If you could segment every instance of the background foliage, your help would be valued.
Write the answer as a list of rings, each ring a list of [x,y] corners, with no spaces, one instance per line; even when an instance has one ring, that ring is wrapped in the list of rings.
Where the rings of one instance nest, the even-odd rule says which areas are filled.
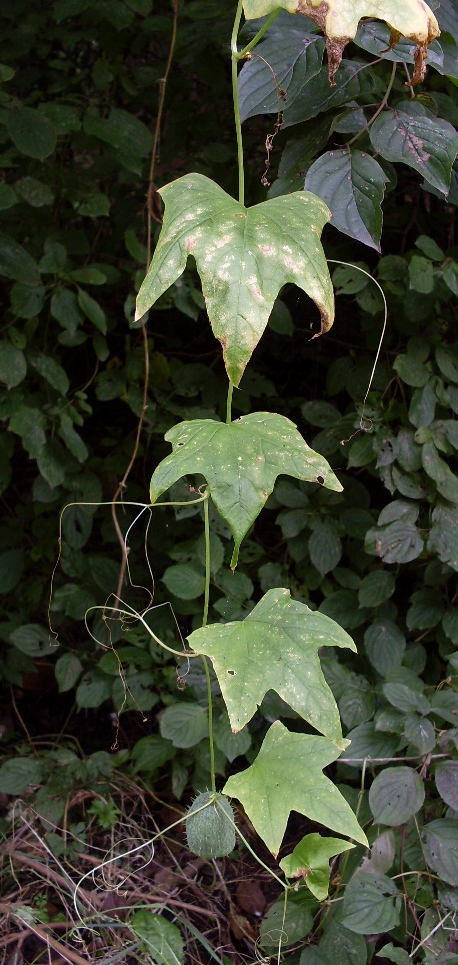
[[[231,534],[220,517],[213,518],[211,621],[240,620],[274,586],[290,587],[293,598],[331,617],[353,636],[359,652],[326,649],[321,661],[351,743],[331,773],[366,829],[372,847],[369,855],[359,846],[333,863],[333,895],[344,899],[321,912],[305,887],[292,897],[283,927],[293,948],[284,961],[327,965],[341,946],[343,962],[457,963],[455,919],[458,902],[458,771],[457,748],[458,392],[456,203],[458,16],[452,0],[435,7],[443,35],[432,45],[426,81],[413,92],[407,86],[413,47],[403,40],[389,53],[387,27],[363,23],[330,89],[321,34],[282,11],[239,75],[246,147],[248,204],[275,197],[306,187],[329,203],[333,217],[323,236],[326,255],[361,265],[383,285],[390,320],[366,406],[362,409],[383,321],[383,301],[368,277],[347,266],[334,269],[338,320],[323,340],[308,341],[320,326],[318,312],[304,293],[288,284],[275,304],[268,328],[232,402],[238,416],[255,407],[292,417],[310,445],[325,456],[345,487],[341,494],[280,477],[262,516],[241,547],[238,569],[230,574]],[[133,321],[134,293],[144,278],[148,240],[148,208],[158,233],[161,205],[149,182],[155,125],[175,19],[169,5],[145,0],[58,0],[50,5],[20,0],[1,11],[0,165],[0,271],[4,277],[0,377],[5,389],[1,402],[0,477],[4,515],[0,536],[1,678],[7,707],[11,688],[18,715],[5,711],[0,791],[17,796],[34,785],[33,806],[42,817],[44,837],[55,856],[69,848],[59,831],[70,793],[98,782],[103,791],[114,767],[179,801],[209,785],[209,758],[205,679],[196,662],[179,668],[157,648],[144,628],[103,620],[96,608],[117,590],[122,556],[110,509],[83,504],[111,501],[133,453],[145,371],[142,330]],[[229,87],[228,44],[234,7],[209,0],[190,0],[177,11],[177,34],[154,180],[160,186],[188,171],[206,175],[234,195],[237,181]],[[211,336],[193,262],[148,315],[150,374],[144,429],[124,498],[144,503],[152,470],[169,451],[163,434],[182,419],[224,417],[226,390],[220,348]],[[198,505],[142,516],[129,533],[132,586],[123,583],[122,594],[135,609],[145,607],[154,577],[154,604],[167,603],[148,615],[155,632],[171,644],[200,626],[205,560],[201,510]],[[271,722],[282,716],[292,729],[304,729],[292,710],[270,690],[250,726],[233,735],[215,681],[217,770],[223,784],[237,758],[251,763]],[[52,731],[79,735],[84,756],[60,742],[59,750],[26,749],[21,719],[33,741]],[[284,905],[273,904],[261,925],[262,948],[274,955]],[[49,635],[47,605],[61,509],[63,514],[61,555],[55,572],[50,614],[60,645]],[[120,715],[119,750],[109,758],[112,708],[146,713]],[[103,829],[117,822],[114,802],[97,813]],[[127,506],[117,514],[124,534],[140,510]],[[176,482],[171,496],[185,500],[189,486]],[[84,834],[84,817],[76,807],[72,827]],[[243,30],[246,43],[260,26],[250,21]],[[138,919],[134,933],[145,941],[145,921]]]

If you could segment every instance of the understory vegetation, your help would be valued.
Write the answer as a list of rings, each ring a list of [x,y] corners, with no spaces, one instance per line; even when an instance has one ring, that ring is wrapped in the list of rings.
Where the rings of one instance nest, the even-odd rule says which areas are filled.
[[[329,22],[318,3],[201,0],[16,0],[0,9],[0,273],[2,280],[0,487],[3,511],[0,533],[1,960],[9,965],[150,962],[154,965],[283,963],[287,965],[458,965],[458,164],[458,11],[455,0],[416,0],[354,1],[354,25],[344,0],[328,0]]]

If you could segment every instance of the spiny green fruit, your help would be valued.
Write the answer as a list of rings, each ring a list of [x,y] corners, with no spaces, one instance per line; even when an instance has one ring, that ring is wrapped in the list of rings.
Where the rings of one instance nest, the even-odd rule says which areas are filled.
[[[198,795],[188,810],[186,824],[188,848],[198,856],[204,858],[217,858],[225,856],[232,852],[236,843],[234,828],[230,821],[234,822],[234,812],[228,799],[224,794],[207,791]]]

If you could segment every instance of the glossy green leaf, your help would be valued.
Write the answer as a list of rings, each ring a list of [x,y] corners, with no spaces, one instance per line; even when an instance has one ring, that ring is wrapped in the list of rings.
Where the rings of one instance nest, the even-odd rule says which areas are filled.
[[[176,752],[171,741],[164,739],[158,734],[153,734],[136,741],[132,750],[132,758],[134,773],[143,772],[150,775],[160,767],[174,757]]]
[[[442,505],[438,505],[433,509],[432,516],[433,524],[430,531],[427,545],[429,552],[436,553],[441,561],[451,566],[454,570],[458,570],[458,508]]]
[[[206,708],[193,703],[181,702],[167,707],[162,714],[160,722],[160,732],[162,737],[172,741],[174,747],[187,748],[195,746],[208,735],[208,713]]]
[[[392,667],[400,665],[405,649],[406,643],[405,638],[400,629],[391,620],[380,620],[370,625],[365,632],[364,639],[365,649],[370,661],[383,678]]]
[[[342,738],[338,711],[333,695],[323,676],[317,652],[323,645],[355,649],[353,642],[343,629],[319,612],[311,611],[305,604],[291,600],[290,591],[283,589],[270,589],[243,621],[210,625],[195,631],[188,637],[189,646],[196,652],[210,657],[221,688],[233,730],[237,732],[253,717],[267,691],[272,689],[301,716],[342,748]]]
[[[345,234],[379,251],[382,226],[382,212],[381,208],[387,176],[376,160],[366,153],[356,150],[343,149],[328,152],[320,156],[310,167],[305,178],[304,188],[322,198],[331,211],[331,224]]]
[[[170,592],[180,599],[189,600],[195,599],[203,595],[205,588],[205,579],[203,571],[190,564],[186,563],[168,567],[163,575],[162,579]]]
[[[18,180],[15,184],[15,188],[19,195],[31,206],[37,208],[52,204],[54,198],[54,194],[49,185],[42,182],[35,178],[27,176]]]
[[[295,810],[341,834],[346,835],[361,843],[366,845],[366,836],[358,824],[353,812],[334,784],[321,771],[338,757],[338,750],[328,738],[291,733],[278,721],[269,728],[256,760],[248,769],[230,777],[222,791],[240,800],[255,828],[270,850],[276,855],[279,851],[290,811]]]
[[[411,603],[408,609],[406,619],[407,626],[409,630],[416,629],[424,630],[437,625],[441,620],[444,614],[445,606],[442,594],[436,590],[426,588],[419,590],[412,594]]]
[[[237,387],[246,366],[264,330],[280,288],[290,281],[303,289],[316,302],[321,314],[321,330],[326,332],[332,324],[334,311],[332,287],[323,250],[319,240],[323,226],[329,220],[329,212],[323,202],[307,192],[300,192],[267,201],[248,209],[233,199],[211,180],[199,174],[189,174],[162,188],[160,193],[166,203],[162,230],[148,273],[138,293],[136,319],[140,318],[183,272],[190,254],[195,258],[200,276],[208,314],[215,336],[222,344],[225,363],[230,381]]]
[[[371,785],[369,792],[369,803],[376,822],[393,826],[404,824],[415,814],[419,811],[424,802],[425,794],[424,783],[416,771],[409,767],[400,766],[386,768],[377,776]]]
[[[25,563],[25,555],[22,549],[7,550],[0,554],[0,593],[10,593],[18,584],[23,574]]]
[[[434,727],[431,721],[427,718],[416,714],[412,714],[405,719],[404,733],[409,742],[414,745],[420,755],[424,755],[432,752],[436,744],[436,735]]]
[[[30,623],[21,626],[12,632],[10,636],[11,642],[22,652],[34,657],[42,657],[56,652],[59,646],[53,634],[46,628],[34,623]]]
[[[214,728],[214,739],[217,746],[231,763],[239,756],[246,754],[251,745],[251,734],[247,727],[236,733],[232,731],[227,713],[223,712],[219,718]]]
[[[361,935],[372,935],[391,930],[399,924],[402,901],[398,890],[394,882],[385,875],[357,873],[347,885],[341,912],[339,916],[340,921],[347,928]]]
[[[375,546],[378,556],[387,564],[399,563],[406,563],[418,558],[424,549],[424,542],[416,526],[408,518],[404,518],[380,529],[376,529],[370,531],[375,540]]]
[[[320,70],[325,46],[322,38],[315,35],[305,33],[299,22],[292,20],[290,24],[285,24],[283,20],[280,27],[275,20],[262,44],[262,58],[254,57],[243,64],[238,80],[241,121],[259,114],[277,113],[279,108],[279,87],[287,93],[283,106],[291,107],[298,97],[304,96],[304,89],[311,79]]]
[[[11,308],[14,314],[21,318],[32,318],[40,314],[45,302],[46,292],[45,287],[26,285],[20,282],[15,282],[11,290]]]
[[[458,761],[449,760],[437,763],[435,774],[435,780],[437,789],[443,801],[455,811],[458,811]]]
[[[42,777],[42,765],[40,761],[32,757],[17,757],[6,761],[0,768],[0,791],[6,794],[20,794],[30,785],[36,785],[41,783]]]
[[[347,734],[347,738],[350,742],[350,746],[343,752],[340,759],[354,767],[362,768],[365,760],[371,761],[382,762],[395,756],[398,744],[398,737],[390,733],[378,732],[373,722],[368,722],[357,726]]]
[[[320,953],[325,956],[324,965],[338,965],[366,965],[367,959],[367,946],[364,937],[351,931],[335,918],[325,922],[324,935],[318,947]],[[300,965],[309,965],[308,961],[304,964],[301,957]],[[321,960],[315,965],[322,965]],[[310,961],[310,965],[316,964]]]
[[[4,183],[0,184],[0,211],[8,209],[13,206],[17,203],[18,199],[15,192],[12,187]]]
[[[74,687],[82,672],[83,668],[80,660],[75,654],[68,652],[61,656],[56,663],[55,668],[55,675],[60,694],[66,692]]]
[[[62,395],[66,395],[70,386],[70,382],[66,372],[60,364],[51,355],[44,353],[37,353],[31,360],[34,367],[45,380]]]
[[[20,104],[11,108],[6,115],[6,123],[9,134],[18,151],[27,156],[43,160],[53,153],[58,138],[51,122],[39,110]]]
[[[376,570],[367,574],[362,580],[358,594],[358,600],[361,607],[376,607],[391,597],[395,589],[395,579],[393,573],[386,570]]]
[[[429,867],[442,879],[453,886],[458,886],[458,820],[453,818],[446,818],[433,821],[425,826],[421,835],[424,854]]]
[[[311,561],[318,571],[323,575],[335,569],[340,561],[342,553],[342,547],[341,542],[335,527],[332,522],[324,522],[315,527],[313,530],[308,543]]]
[[[99,707],[106,700],[111,697],[112,687],[112,678],[95,668],[92,672],[89,672],[84,675],[76,690],[76,701],[78,709],[93,708]]]
[[[78,304],[84,314],[99,330],[102,334],[106,334],[107,330],[107,322],[105,313],[99,303],[95,300],[83,289],[78,289]]]
[[[172,444],[173,452],[161,462],[153,474],[150,487],[150,496],[153,503],[182,476],[201,473],[206,479],[212,499],[220,514],[230,527],[235,545],[232,566],[236,564],[240,543],[260,512],[273,489],[278,475],[284,473],[309,482],[321,480],[323,486],[340,492],[341,486],[325,459],[308,447],[291,421],[278,414],[264,412],[244,416],[228,425],[207,419],[181,423],[169,431],[164,438]]]
[[[0,341],[0,382],[5,383],[8,390],[18,385],[24,380],[27,372],[27,365],[24,353],[14,346],[7,340]]]
[[[416,387],[421,387],[425,385],[430,376],[430,372],[426,365],[419,361],[409,354],[399,354],[395,359],[393,363],[393,367],[405,384]]]
[[[458,503],[458,477],[453,473],[448,465],[440,455],[433,441],[429,440],[424,443],[422,447],[422,465],[428,475],[435,481],[438,491],[446,499],[454,503]]]
[[[316,903],[307,891],[303,890],[297,893],[289,893],[287,898],[286,909],[284,896],[280,896],[268,910],[261,923],[259,941],[263,949],[272,954],[277,953],[280,943],[283,947],[301,940],[312,930],[313,926]]]
[[[412,960],[406,950],[400,947],[396,947],[391,942],[380,949],[380,954],[389,961],[395,963],[395,965],[412,965]]]
[[[296,845],[292,853],[284,857],[279,863],[287,878],[303,878],[309,889],[319,901],[323,901],[328,895],[330,873],[329,862],[330,858],[352,849],[354,845],[348,842],[332,837],[323,837],[317,833],[311,833],[302,838],[300,842]]]
[[[24,247],[7,234],[0,232],[0,274],[28,285],[34,286],[39,284],[40,277],[36,261],[31,257]]]
[[[163,917],[154,913],[147,908],[142,908],[134,912],[129,921],[129,926],[132,931],[145,945],[147,954],[153,956],[156,965],[183,965],[184,959],[184,943],[179,927]]]
[[[446,195],[450,187],[451,171],[458,148],[458,135],[452,125],[440,118],[420,115],[416,113],[409,113],[407,109],[394,109],[384,111],[378,116],[369,130],[373,148],[389,161],[403,162],[423,175],[427,181]]]

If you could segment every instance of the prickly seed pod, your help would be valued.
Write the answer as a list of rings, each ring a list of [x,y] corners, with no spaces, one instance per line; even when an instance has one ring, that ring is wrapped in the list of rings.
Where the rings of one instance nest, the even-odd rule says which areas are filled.
[[[204,858],[217,858],[225,856],[232,852],[236,843],[236,839],[233,824],[234,820],[234,812],[228,799],[224,794],[207,791],[198,795],[188,810],[186,822],[187,840],[189,849],[198,856]]]

